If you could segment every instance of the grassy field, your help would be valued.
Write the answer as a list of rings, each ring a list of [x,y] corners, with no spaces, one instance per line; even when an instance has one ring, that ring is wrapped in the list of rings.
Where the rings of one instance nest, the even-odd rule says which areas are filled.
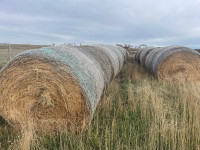
[[[48,45],[36,45],[20,44],[10,44],[11,50],[12,48],[11,57],[17,56],[16,55],[23,51],[31,49],[35,49],[47,46]],[[0,68],[2,68],[10,59],[10,55],[8,51],[8,44],[0,44]]]
[[[92,149],[110,149],[114,150],[131,149],[177,149],[183,150],[200,149],[200,103],[199,99],[200,95],[199,87],[190,85],[174,85],[158,81],[144,69],[137,65],[135,62],[130,61],[125,64],[123,69],[117,78],[113,80],[103,98],[97,109],[93,120],[87,130],[77,133],[63,133],[53,134],[49,136],[45,135],[37,135],[30,131],[18,133],[11,127],[6,122],[2,117],[0,120],[0,149],[30,149],[41,150],[46,149],[51,150],[58,149],[62,150],[73,149],[83,149],[87,150]]]

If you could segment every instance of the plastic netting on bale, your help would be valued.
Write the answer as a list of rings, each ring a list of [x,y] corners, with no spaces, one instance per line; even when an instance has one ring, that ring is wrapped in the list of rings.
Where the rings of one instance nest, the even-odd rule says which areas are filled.
[[[90,101],[90,103],[92,107],[92,113],[94,113],[94,111],[101,97],[102,93],[103,90],[105,85],[104,84],[104,80],[103,71],[98,61],[91,55],[87,55],[80,51],[75,47],[65,46],[59,46],[55,48],[52,48],[59,53],[64,53],[62,54],[69,53],[76,58],[77,58],[83,62],[83,63],[87,68],[87,69],[92,76],[92,78],[93,78],[96,91],[96,94],[95,101]],[[81,77],[83,76],[80,76],[81,80],[85,80]],[[87,91],[85,91],[89,94],[91,92]],[[77,70],[75,71],[79,72],[79,70]]]
[[[126,57],[126,50],[122,48],[116,46],[106,45],[86,45],[88,46],[83,46],[77,47],[79,50],[87,55],[90,55],[90,57],[94,57],[99,63],[101,66],[102,67],[105,81],[105,84],[108,85],[108,84],[115,75],[113,73],[114,71],[114,67],[112,63],[112,59],[119,60],[119,71],[120,71],[125,61]],[[110,53],[106,52],[109,50],[110,52],[110,50],[118,54],[113,56],[119,56],[117,57],[111,57]]]
[[[114,51],[108,47],[104,45],[92,45],[102,49],[110,59],[111,62],[113,67],[114,73],[114,78],[119,72],[119,68],[120,64],[118,56],[115,51]]]
[[[43,130],[48,130],[61,129],[67,126],[70,128],[74,128],[78,126],[85,126],[94,112],[94,107],[97,96],[96,82],[95,79],[84,62],[76,57],[65,51],[53,48],[43,48],[43,49],[27,51],[22,53],[13,59],[1,72],[0,78],[1,88],[1,113],[11,124],[17,127],[22,127],[27,125],[27,123],[35,128]],[[10,89],[4,87],[6,86]]]
[[[158,77],[158,79],[166,80],[168,81],[189,83],[190,82],[200,82],[200,54],[194,50],[186,47],[180,46],[169,46],[164,48],[163,49],[163,50],[158,52],[155,56],[152,65],[152,71],[154,75]]]
[[[148,47],[137,50],[136,59],[143,67],[145,65],[146,69],[147,69],[156,76],[159,80],[163,80],[171,82],[171,81],[177,83],[199,83],[200,81],[200,54],[196,51],[192,49],[182,46],[169,46],[165,47]]]
[[[145,62],[145,66],[151,73],[152,71],[152,66],[154,59],[154,58],[157,52],[158,54],[160,50],[161,52],[162,48],[154,48],[147,56]]]
[[[125,62],[126,62],[128,58],[128,54],[129,54],[127,50],[119,46],[116,46],[116,48],[118,48],[123,54]]]
[[[104,51],[102,49],[95,46],[81,46],[76,48],[80,49],[79,50],[90,57],[92,57],[96,59],[99,63],[100,64],[103,71],[104,78],[105,82],[104,80],[106,86],[108,85],[113,77],[113,67],[111,63],[111,61]]]
[[[106,45],[106,47],[107,47],[117,54],[117,56],[119,63],[119,69],[118,74],[120,72],[124,63],[125,59],[124,58],[124,54],[120,51],[122,50],[119,50],[116,46]]]
[[[139,48],[136,52],[135,57],[135,62],[136,60],[139,64],[139,60],[140,54],[143,49],[144,48]]]
[[[32,128],[36,130],[44,132],[69,130],[71,131],[85,129],[93,117],[96,108],[101,98],[104,89],[107,82],[111,81],[111,77],[105,80],[106,75],[104,73],[110,76],[112,67],[113,69],[113,73],[118,73],[120,64],[115,50],[109,46],[104,46],[92,46],[93,51],[90,47],[82,47],[76,48],[78,47],[63,46],[49,47],[33,50],[26,51],[21,53],[11,60],[0,72],[0,85],[1,83],[0,92],[0,113],[9,123],[17,128]],[[106,67],[101,67],[104,65],[109,65]]]
[[[142,49],[140,53],[140,57],[138,59],[140,60],[138,60],[141,65],[141,66],[145,66],[145,62],[147,55],[156,47],[146,47]]]

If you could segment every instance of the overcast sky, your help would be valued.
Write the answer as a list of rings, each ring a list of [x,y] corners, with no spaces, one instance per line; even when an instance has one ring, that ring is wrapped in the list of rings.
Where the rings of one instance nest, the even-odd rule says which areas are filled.
[[[51,39],[55,44],[70,43],[82,43],[89,44],[100,43],[104,44],[129,43],[134,46],[145,44],[154,46],[177,45],[184,45],[193,48],[200,48],[200,0],[0,0],[0,43],[16,43],[39,44],[51,44]]]

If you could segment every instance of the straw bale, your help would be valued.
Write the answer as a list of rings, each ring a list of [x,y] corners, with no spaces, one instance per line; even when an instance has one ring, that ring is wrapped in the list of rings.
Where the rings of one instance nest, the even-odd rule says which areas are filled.
[[[25,51],[17,56],[1,70],[0,79],[0,100],[1,104],[0,109],[1,114],[9,123],[17,128],[21,128],[28,125],[38,130],[46,132],[51,131],[55,131],[67,129],[71,130],[82,129],[89,123],[94,113],[97,104],[100,99],[104,86],[104,82],[100,67],[92,60],[76,49],[70,50],[72,47],[59,47],[49,48],[51,47],[35,50]]]
[[[139,48],[136,52],[135,57],[135,61],[137,61],[139,63],[140,54],[143,49],[144,48]]]
[[[145,60],[145,66],[151,73],[152,71],[152,64],[154,60],[155,55],[160,52],[158,51],[161,51],[163,49],[161,48],[154,48],[147,56]]]
[[[104,45],[92,45],[102,49],[102,51],[104,51],[108,57],[109,57],[113,67],[114,72],[114,76],[112,77],[116,77],[116,76],[119,72],[119,67],[120,65],[117,53],[112,49],[111,49],[108,47]]]
[[[122,68],[124,63],[127,61],[128,57],[128,51],[125,49],[119,46],[112,46],[114,50],[115,50],[118,55],[121,66],[120,64],[120,72]]]
[[[94,78],[94,83],[96,91],[96,95],[95,101],[90,101],[92,109],[92,112],[93,114],[96,107],[96,106],[101,98],[102,92],[104,88],[104,80],[103,71],[98,61],[93,57],[88,56],[83,53],[76,48],[78,47],[66,46],[59,46],[55,48],[53,48],[53,50],[58,52],[61,56],[62,54],[64,58],[65,57],[65,53],[68,53],[78,59],[82,61],[92,76],[93,80]],[[83,80],[85,79],[80,79]]]
[[[194,82],[200,82],[200,54],[194,50],[186,47],[180,46],[167,46],[169,47],[165,47],[154,56],[154,59],[152,65],[152,72],[153,72],[155,76],[157,76],[159,80],[165,80],[169,81],[185,83]]]
[[[124,54],[123,50],[113,46],[95,45],[97,46],[83,46],[79,47],[63,46],[49,47],[33,50],[26,51],[21,53],[12,59],[0,72],[0,85],[1,83],[0,92],[0,114],[12,125],[17,128],[32,128],[38,131],[47,132],[69,130],[71,131],[85,129],[91,120],[102,95],[104,88],[110,81],[114,77],[119,73],[124,62]]]
[[[145,49],[144,47],[140,53],[139,61],[142,67],[143,66],[144,67],[145,66],[145,62],[147,55],[156,47],[145,47]]]
[[[129,52],[125,49],[120,46],[115,46],[123,53],[125,62],[127,61],[129,54]]]
[[[108,85],[113,77],[113,67],[110,59],[102,49],[95,46],[81,46],[76,48],[78,48],[78,49],[89,57],[92,57],[96,59],[100,65],[103,71],[104,81],[106,86]]]
[[[117,54],[117,58],[115,59],[118,59],[119,63],[119,67],[118,74],[120,72],[123,66],[125,59],[124,58],[124,54],[120,51],[122,50],[119,50],[116,46],[106,45],[106,47],[107,47],[111,50]]]

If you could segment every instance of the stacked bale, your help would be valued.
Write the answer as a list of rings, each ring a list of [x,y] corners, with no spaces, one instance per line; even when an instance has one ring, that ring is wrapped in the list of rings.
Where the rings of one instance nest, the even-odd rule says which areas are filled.
[[[194,50],[183,46],[167,46],[169,47],[155,48],[147,48],[141,49],[139,50],[140,58],[140,62],[143,62],[145,59],[145,67],[152,73],[160,80],[163,80],[176,82],[180,83],[196,82],[200,82],[200,54]],[[148,50],[148,54],[145,54]],[[144,56],[143,55],[144,52]]]
[[[123,52],[118,52],[115,47],[99,45],[95,46],[86,46],[79,47],[61,46],[44,48],[35,50],[31,50],[23,52],[18,55],[12,60],[1,70],[0,77],[0,85],[1,83],[0,92],[0,113],[9,123],[17,128],[30,127],[43,132],[67,130],[71,130],[84,129],[91,120],[102,95],[105,86],[118,74],[121,69],[124,57],[125,57]]]

